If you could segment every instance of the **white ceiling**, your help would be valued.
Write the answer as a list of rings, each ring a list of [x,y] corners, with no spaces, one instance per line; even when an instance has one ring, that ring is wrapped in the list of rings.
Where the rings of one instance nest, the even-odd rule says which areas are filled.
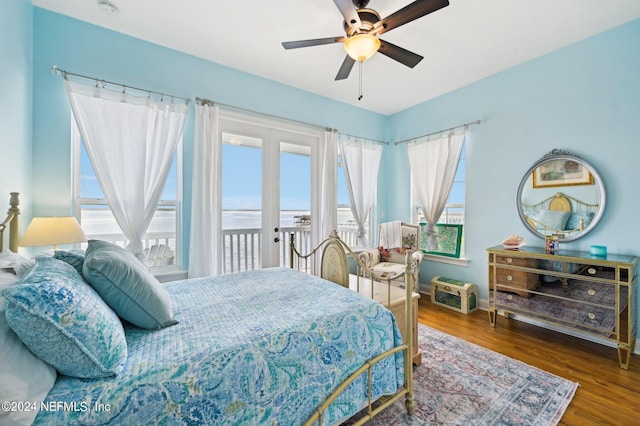
[[[381,38],[425,57],[413,70],[378,53],[363,64],[363,99],[358,101],[358,68],[356,63],[348,79],[336,82],[334,78],[345,56],[342,44],[335,44],[288,50],[283,49],[281,42],[344,35],[342,17],[332,0],[111,0],[120,11],[112,15],[98,7],[98,0],[33,0],[34,5],[272,80],[383,114],[391,114],[459,88],[526,61],[640,17],[640,0],[450,0],[449,6],[384,34]],[[369,7],[378,11],[383,18],[408,4],[411,0],[371,0]]]

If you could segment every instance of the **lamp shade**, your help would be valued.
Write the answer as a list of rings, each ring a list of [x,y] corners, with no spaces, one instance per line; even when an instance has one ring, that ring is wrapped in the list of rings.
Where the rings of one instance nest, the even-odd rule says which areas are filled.
[[[75,217],[34,217],[28,227],[25,233],[19,243],[19,245],[24,247],[37,246],[45,246],[50,245],[55,246],[59,244],[69,244],[87,241],[87,237]]]
[[[378,50],[381,44],[379,39],[373,35],[364,33],[366,34],[357,34],[347,39],[344,43],[344,48],[348,55],[355,60],[362,62],[372,57]]]

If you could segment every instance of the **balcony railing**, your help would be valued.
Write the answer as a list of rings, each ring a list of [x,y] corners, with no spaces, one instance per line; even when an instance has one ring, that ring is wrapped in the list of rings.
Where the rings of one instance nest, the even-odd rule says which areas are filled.
[[[230,273],[261,268],[261,228],[250,228],[248,229],[228,229],[222,231],[223,247],[222,259],[223,273]],[[308,253],[311,249],[310,226],[281,227],[277,235],[280,241],[279,249],[280,265],[284,266],[289,265],[289,247],[290,235],[293,234],[296,246],[301,253]],[[157,244],[169,246],[175,252],[176,239],[175,232],[157,232],[146,234],[143,241],[145,250]],[[97,239],[114,243],[124,248],[129,243],[123,234],[106,233],[87,235],[91,239]],[[338,233],[343,240],[353,248],[356,243],[356,228],[348,225],[338,227]],[[86,243],[81,246],[86,249]]]
[[[261,251],[261,228],[251,229],[231,229],[223,230],[223,254],[222,259],[223,273],[230,273],[261,268]],[[280,239],[279,250],[280,266],[289,265],[289,248],[290,234],[294,235],[295,245],[301,253],[307,253],[312,250],[309,226],[280,227],[277,237]],[[356,228],[349,226],[340,226],[337,233],[348,245],[355,246],[356,240]]]

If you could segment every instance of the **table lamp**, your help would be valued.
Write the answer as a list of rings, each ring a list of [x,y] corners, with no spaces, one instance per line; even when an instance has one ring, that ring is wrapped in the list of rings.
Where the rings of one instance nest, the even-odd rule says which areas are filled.
[[[28,227],[19,243],[19,246],[28,247],[52,245],[54,250],[57,249],[57,244],[69,244],[83,242],[87,241],[87,237],[75,217],[34,217]]]

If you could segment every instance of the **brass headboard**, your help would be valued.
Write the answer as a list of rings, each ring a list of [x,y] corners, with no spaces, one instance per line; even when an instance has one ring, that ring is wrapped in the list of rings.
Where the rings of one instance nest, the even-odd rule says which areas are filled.
[[[18,248],[18,237],[19,233],[18,226],[18,217],[20,213],[19,204],[19,193],[13,191],[10,195],[10,207],[7,213],[7,217],[0,225],[0,251],[4,250],[4,232],[8,225],[9,228],[9,249],[14,252],[17,252]]]

